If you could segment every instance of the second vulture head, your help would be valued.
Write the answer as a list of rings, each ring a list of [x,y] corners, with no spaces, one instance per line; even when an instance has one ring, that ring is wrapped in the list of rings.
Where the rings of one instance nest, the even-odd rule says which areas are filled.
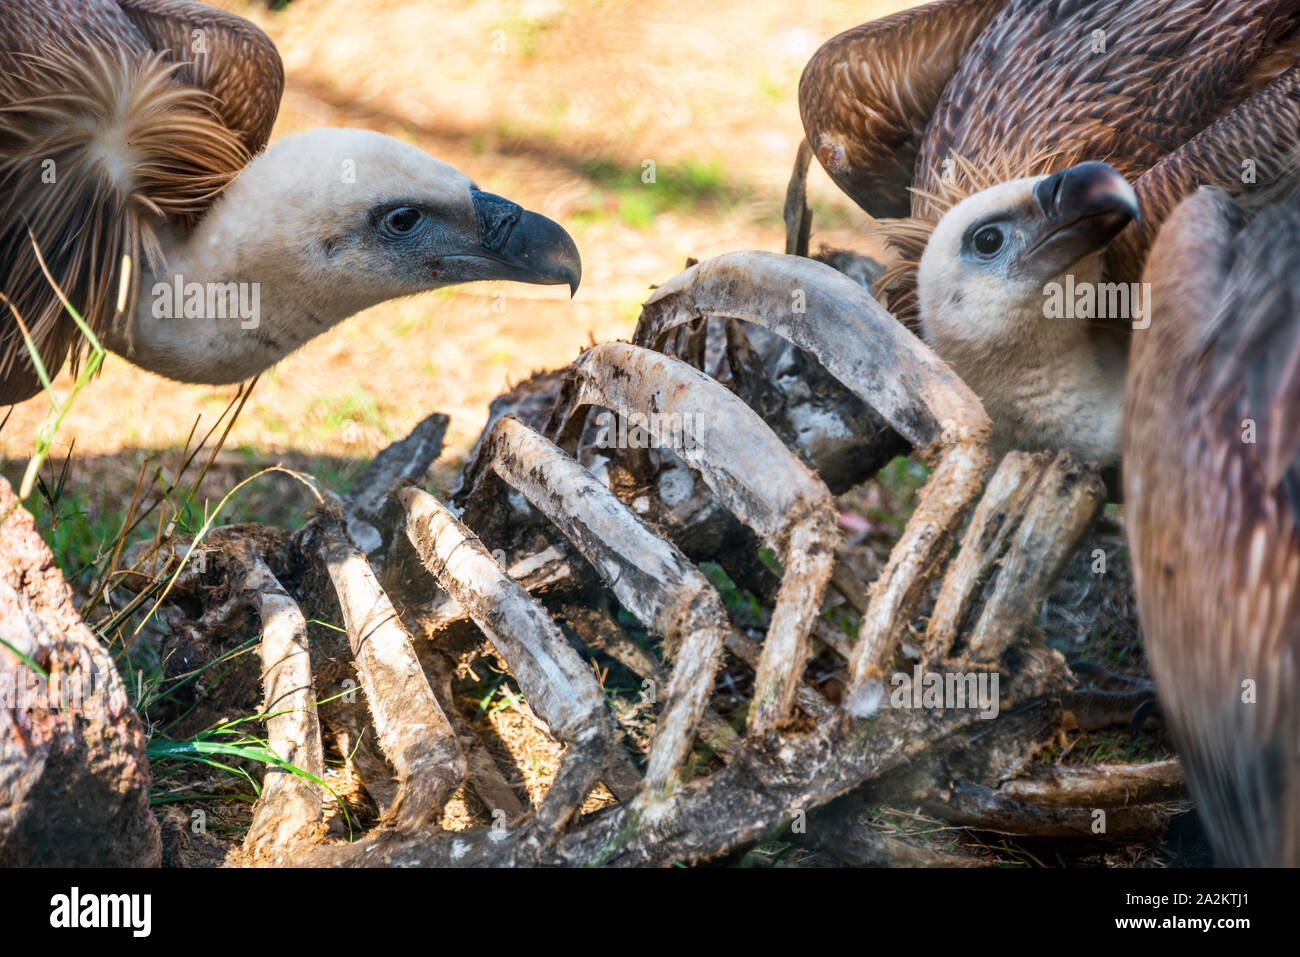
[[[1049,175],[1009,181],[973,194],[951,208],[936,224],[919,264],[917,286],[922,332],[929,343],[978,394],[993,422],[995,452],[1070,448],[1085,458],[1108,466],[1120,458],[1124,352],[1098,344],[1088,332],[1088,320],[1098,315],[1074,315],[1075,292],[1107,295],[1102,287],[1101,252],[1139,214],[1136,192],[1115,169],[1102,162],[1085,162]]]
[[[192,233],[160,236],[166,261],[143,277],[130,341],[109,336],[108,346],[144,368],[186,382],[233,383],[264,370],[313,337],[350,316],[383,301],[477,279],[565,285],[575,292],[581,277],[581,261],[573,240],[557,223],[480,188],[464,174],[413,146],[384,135],[360,130],[320,129],[281,141],[253,160],[217,199]],[[220,305],[236,303],[229,290],[243,296],[244,311],[207,308],[214,294]]]

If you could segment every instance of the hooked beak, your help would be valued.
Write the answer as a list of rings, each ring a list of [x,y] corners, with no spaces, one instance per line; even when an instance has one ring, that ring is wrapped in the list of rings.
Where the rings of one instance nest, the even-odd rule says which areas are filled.
[[[473,189],[471,196],[478,227],[478,247],[454,258],[475,260],[466,279],[497,279],[535,284],[567,284],[573,296],[581,279],[581,260],[574,241],[564,229],[552,220],[524,209],[503,197]]]
[[[1045,218],[1039,238],[1022,253],[1021,257],[1032,270],[1047,277],[1057,276],[1082,259],[1104,247],[1131,222],[1141,220],[1136,192],[1118,171],[1106,163],[1091,161],[1064,169],[1041,180],[1033,188],[1034,200]]]

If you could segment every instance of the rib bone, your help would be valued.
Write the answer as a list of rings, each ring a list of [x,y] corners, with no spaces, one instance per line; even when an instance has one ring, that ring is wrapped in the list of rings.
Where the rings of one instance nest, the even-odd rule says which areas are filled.
[[[567,744],[561,767],[538,813],[538,826],[544,830],[558,829],[573,815],[603,774],[611,754],[614,739],[600,686],[543,608],[502,569],[479,540],[440,501],[417,487],[406,487],[396,494],[405,514],[406,534],[425,566],[443,588],[466,609],[509,668],[530,706],[541,716],[557,739]]]
[[[598,571],[622,604],[650,629],[677,650],[667,700],[652,741],[645,786],[656,793],[673,787],[711,692],[728,625],[717,591],[675,546],[656,535],[585,468],[551,442],[510,415],[498,420],[481,446],[475,467],[489,468],[541,510]]]
[[[1040,805],[1059,807],[1113,807],[1172,801],[1187,797],[1182,770],[1176,758],[1142,764],[1102,764],[1086,766],[1070,766],[1032,765],[1027,776],[1006,782],[999,792],[1009,798]]]
[[[574,362],[551,423],[552,435],[562,440],[576,433],[585,418],[577,414],[594,405],[608,408],[646,428],[698,472],[717,497],[737,517],[759,533],[776,552],[785,569],[758,667],[748,727],[751,734],[770,730],[789,716],[807,657],[808,642],[833,565],[838,533],[832,500],[826,487],[791,453],[753,411],[723,386],[683,362],[627,343],[605,343],[589,349]],[[693,423],[690,441],[672,442],[671,423]],[[663,420],[664,414],[684,418]]]
[[[1096,470],[1081,466],[1068,451],[1060,451],[1044,470],[999,570],[997,582],[985,602],[969,640],[970,656],[977,662],[996,662],[1017,634],[1019,625],[1030,618],[1046,597],[1106,497],[1105,486]]]
[[[338,520],[321,522],[308,538],[324,561],[337,592],[353,656],[382,748],[397,772],[399,791],[390,813],[404,827],[423,827],[439,812],[466,776],[466,761],[451,725],[438,705],[418,661],[409,636],[361,551],[347,538]]]
[[[947,571],[927,628],[927,658],[932,661],[944,660],[952,650],[959,631],[978,603],[985,585],[1006,553],[1012,534],[1050,459],[1046,454],[1033,455],[1021,452],[1012,452],[1005,456],[987,486],[979,504],[974,511],[959,552]]]
[[[263,625],[260,651],[263,669],[264,701],[270,750],[285,762],[319,780],[324,774],[323,750],[314,694],[305,619],[296,602],[289,596],[258,554],[248,547],[233,550],[244,571],[244,589],[251,592]],[[305,833],[321,820],[323,796],[320,787],[298,774],[278,767],[269,767],[244,846],[255,854],[268,854],[274,863],[286,863],[282,856],[289,847],[308,837]]]
[[[990,458],[986,447],[990,423],[977,397],[938,356],[916,338],[859,285],[826,265],[798,257],[755,251],[723,255],[690,268],[658,288],[644,306],[635,339],[656,346],[675,326],[709,315],[756,322],[812,353],[834,377],[869,405],[916,447],[937,453],[939,459],[912,518],[870,593],[870,608],[864,618],[851,665],[850,708],[860,714],[871,714],[883,691],[882,677],[921,599],[939,570],[964,513],[979,492]]]

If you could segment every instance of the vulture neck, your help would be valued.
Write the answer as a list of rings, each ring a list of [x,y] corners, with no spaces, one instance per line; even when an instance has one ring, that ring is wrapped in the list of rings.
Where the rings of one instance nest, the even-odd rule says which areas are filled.
[[[1013,309],[1000,328],[1014,331],[992,338],[947,338],[938,327],[931,343],[982,400],[993,422],[992,444],[998,456],[1013,449],[1036,451],[1069,448],[1085,460],[1108,466],[1119,461],[1122,444],[1122,412],[1125,364],[1123,352],[1091,336],[1087,320],[1045,318],[1042,298],[1035,298]],[[1095,259],[1084,268],[1073,268],[1076,283],[1101,281],[1100,261]]]
[[[231,190],[219,200],[193,231],[185,236],[164,229],[158,234],[165,262],[142,275],[133,328],[116,330],[107,337],[108,348],[142,367],[166,377],[188,382],[222,384],[241,381],[264,371],[308,341],[352,315],[387,297],[329,282],[329,277],[305,275],[308,270],[277,251],[275,242],[268,240],[259,216],[278,216],[275,209],[251,211],[234,201]]]

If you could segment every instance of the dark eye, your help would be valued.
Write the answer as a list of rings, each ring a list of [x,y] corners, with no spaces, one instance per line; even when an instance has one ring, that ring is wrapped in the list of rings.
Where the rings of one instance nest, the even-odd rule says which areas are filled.
[[[985,227],[974,235],[974,246],[979,255],[988,256],[996,254],[1002,247],[1004,240],[1003,232],[998,227]]]
[[[384,231],[393,236],[401,236],[409,234],[418,226],[423,216],[422,210],[414,207],[398,207],[391,210],[384,215],[382,221],[382,227]]]

